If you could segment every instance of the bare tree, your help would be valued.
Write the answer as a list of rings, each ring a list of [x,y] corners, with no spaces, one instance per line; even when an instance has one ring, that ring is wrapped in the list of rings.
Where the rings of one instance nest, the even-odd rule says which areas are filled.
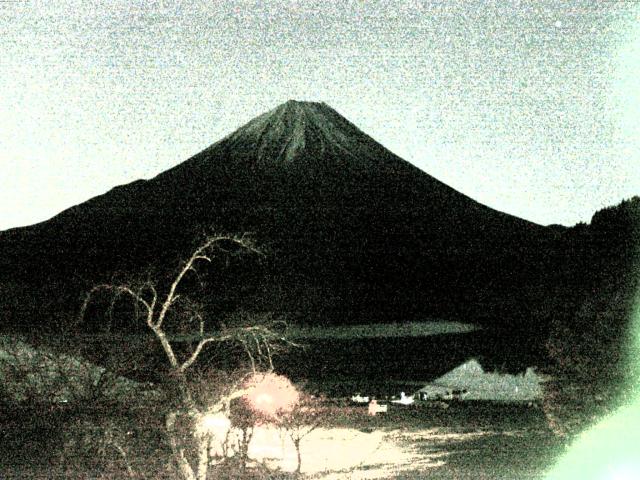
[[[296,450],[297,460],[296,473],[300,474],[302,461],[301,450],[301,442],[304,438],[321,425],[323,419],[320,401],[308,394],[302,394],[295,408],[280,417],[278,423],[292,441]]]
[[[166,414],[165,425],[173,455],[181,477],[185,480],[206,480],[211,451],[211,439],[216,433],[209,428],[202,428],[202,424],[216,415],[228,418],[230,401],[247,393],[237,384],[231,385],[212,405],[200,406],[194,400],[186,373],[195,363],[208,345],[225,342],[238,342],[246,353],[254,373],[261,365],[273,370],[272,356],[282,345],[291,344],[281,332],[269,325],[262,324],[252,325],[247,322],[229,327],[223,325],[212,330],[201,302],[189,297],[184,285],[186,277],[198,275],[197,268],[203,265],[211,264],[216,256],[227,256],[239,251],[263,255],[247,236],[217,235],[206,239],[180,267],[162,294],[157,282],[147,280],[136,285],[132,283],[96,285],[89,291],[81,308],[80,319],[84,318],[87,308],[94,297],[102,291],[111,295],[111,309],[120,298],[129,298],[133,305],[135,318],[144,322],[159,343],[168,363],[169,375],[177,386],[177,406]],[[167,325],[170,317],[178,317],[187,328],[179,337],[168,334]],[[187,352],[178,353],[176,346],[179,342],[183,346],[189,341],[193,342]],[[190,450],[189,445],[195,443],[195,448]],[[186,427],[187,442],[183,433]]]

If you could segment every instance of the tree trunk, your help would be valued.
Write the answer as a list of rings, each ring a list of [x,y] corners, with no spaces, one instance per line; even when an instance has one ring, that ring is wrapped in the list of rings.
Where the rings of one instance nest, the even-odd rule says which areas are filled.
[[[294,443],[296,450],[297,458],[297,462],[296,473],[299,474],[301,473],[301,456],[300,443],[300,439],[296,439],[295,438]]]
[[[209,439],[207,435],[203,435],[197,437],[198,445],[198,463],[197,480],[207,480],[207,475],[209,459],[209,454],[208,450],[209,446]]]
[[[248,454],[249,444],[251,440],[253,433],[253,427],[243,427],[242,430],[242,440],[240,443],[240,450],[241,472],[245,473],[248,460]]]
[[[166,428],[171,448],[181,476],[183,480],[198,480],[186,456],[183,448],[179,446],[176,436],[175,425],[177,414],[176,412],[170,412],[166,418]]]

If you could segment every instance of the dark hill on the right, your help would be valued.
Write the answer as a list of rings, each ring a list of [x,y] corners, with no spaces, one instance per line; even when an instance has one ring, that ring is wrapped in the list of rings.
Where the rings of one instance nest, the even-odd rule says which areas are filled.
[[[637,314],[640,284],[640,197],[634,197],[617,205],[597,211],[589,224],[579,224],[561,232],[554,252],[558,268],[550,273],[548,301],[539,313],[540,320],[549,326],[546,350],[550,361],[549,370],[553,379],[547,387],[548,392],[545,409],[560,432],[569,433],[577,431],[625,401],[626,396],[638,379],[633,377],[633,366],[639,360],[632,355],[638,337],[637,326],[633,321]]]

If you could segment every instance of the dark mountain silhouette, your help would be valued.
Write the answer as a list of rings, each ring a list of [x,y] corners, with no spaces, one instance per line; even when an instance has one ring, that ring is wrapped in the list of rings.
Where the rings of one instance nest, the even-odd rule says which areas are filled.
[[[251,232],[267,254],[264,260],[247,259],[234,263],[208,280],[210,291],[216,293],[210,307],[220,313],[237,310],[277,312],[292,320],[316,323],[380,322],[432,318],[460,319],[517,330],[539,330],[534,310],[543,304],[551,266],[557,261],[555,243],[563,229],[544,227],[486,207],[461,194],[388,151],[326,104],[290,101],[258,117],[200,153],[152,179],[124,185],[67,210],[46,222],[0,233],[0,284],[3,289],[3,322],[17,326],[60,322],[77,311],[81,296],[92,283],[118,275],[138,275],[150,269],[159,275],[174,267],[178,259],[185,256],[203,232]]]

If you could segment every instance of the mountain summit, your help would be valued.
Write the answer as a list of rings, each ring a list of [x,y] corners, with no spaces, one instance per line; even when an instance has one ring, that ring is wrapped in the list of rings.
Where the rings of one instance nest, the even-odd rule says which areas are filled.
[[[291,100],[256,118],[223,140],[231,150],[252,151],[258,164],[275,162],[285,164],[319,155],[342,159],[343,162],[358,160],[372,162],[368,167],[373,167],[381,155],[383,148],[333,109],[324,103],[304,102]]]
[[[253,232],[259,245],[269,253],[264,263],[217,274],[215,311],[270,311],[294,320],[316,323],[337,323],[417,320],[432,317],[496,322],[508,312],[513,321],[513,299],[531,290],[542,270],[540,250],[555,233],[548,229],[483,206],[425,173],[386,149],[324,103],[289,101],[251,121],[198,154],[154,178],[121,186],[65,211],[45,223],[0,233],[0,280],[23,285],[22,291],[36,298],[17,300],[9,310],[17,323],[37,318],[23,308],[47,298],[59,307],[59,315],[76,310],[77,296],[95,281],[152,270],[159,273],[174,266],[177,259],[185,256],[201,232]]]
[[[178,169],[200,169],[203,175],[212,174],[215,169],[247,169],[267,175],[286,172],[315,177],[327,175],[335,179],[336,173],[378,175],[397,174],[399,169],[409,168],[414,175],[416,168],[395,155],[363,132],[332,108],[323,103],[290,100],[257,117],[183,164],[179,165]]]

